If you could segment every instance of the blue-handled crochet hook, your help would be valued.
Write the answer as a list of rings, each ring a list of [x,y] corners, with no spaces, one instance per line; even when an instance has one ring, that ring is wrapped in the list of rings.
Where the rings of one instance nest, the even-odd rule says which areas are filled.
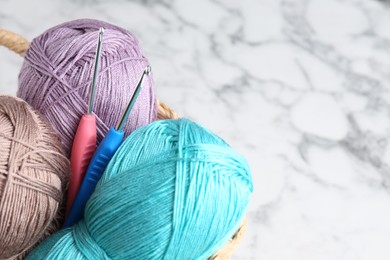
[[[128,117],[141,89],[141,86],[145,76],[149,75],[151,71],[151,67],[147,65],[138,83],[122,116],[114,129],[112,126],[107,134],[98,147],[93,156],[86,173],[80,189],[63,226],[65,228],[72,226],[83,217],[85,207],[88,200],[94,191],[97,183],[100,179],[110,160],[122,142],[124,135],[123,128]]]

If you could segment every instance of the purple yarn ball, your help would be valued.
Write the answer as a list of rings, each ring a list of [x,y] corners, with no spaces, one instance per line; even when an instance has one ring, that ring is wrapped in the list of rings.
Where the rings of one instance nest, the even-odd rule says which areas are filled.
[[[82,19],[63,23],[48,30],[33,40],[25,56],[24,62],[19,75],[19,87],[17,96],[25,100],[34,108],[44,115],[59,135],[69,157],[73,140],[81,116],[87,112],[90,89],[93,75],[94,59],[96,52],[97,39],[99,26],[105,29],[103,39],[101,56],[93,109],[96,117],[98,144],[111,127],[115,126],[127,104],[134,89],[143,71],[149,62],[140,49],[137,39],[127,30],[105,22],[88,19]],[[124,128],[125,135],[128,135],[134,130],[155,120],[157,111],[152,78],[150,74],[144,81],[141,91]]]

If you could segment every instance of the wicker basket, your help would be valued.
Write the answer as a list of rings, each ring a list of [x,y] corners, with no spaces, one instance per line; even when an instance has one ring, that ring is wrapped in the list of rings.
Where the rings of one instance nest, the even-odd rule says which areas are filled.
[[[29,47],[29,43],[27,39],[18,34],[0,28],[0,45],[2,45],[13,51],[23,57]],[[213,260],[221,260],[230,259],[231,256],[235,248],[242,238],[245,233],[247,226],[247,222],[245,218],[240,227],[226,245],[222,247],[222,248],[208,259]],[[161,101],[158,101],[158,119],[177,119],[178,115],[174,111]]]

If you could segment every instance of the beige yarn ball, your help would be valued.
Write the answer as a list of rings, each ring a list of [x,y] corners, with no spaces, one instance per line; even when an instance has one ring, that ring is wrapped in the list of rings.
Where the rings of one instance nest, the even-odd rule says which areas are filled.
[[[61,146],[61,142],[49,124],[34,110],[24,101],[15,97],[0,95],[0,259],[12,259],[21,258],[38,243],[46,237],[59,229],[62,221],[65,189],[70,175],[69,160],[64,156]]]

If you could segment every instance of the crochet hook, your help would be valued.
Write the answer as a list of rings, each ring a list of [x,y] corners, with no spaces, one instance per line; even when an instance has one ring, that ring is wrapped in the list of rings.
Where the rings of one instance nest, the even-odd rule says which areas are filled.
[[[68,192],[66,212],[67,216],[81,185],[87,168],[96,147],[96,140],[97,136],[96,125],[96,120],[93,114],[93,106],[97,79],[99,66],[99,62],[101,51],[102,40],[104,29],[100,27],[98,34],[98,39],[94,64],[94,67],[92,83],[90,89],[88,107],[87,114],[83,115],[79,123],[74,139],[71,154],[71,175]]]
[[[115,128],[112,127],[99,145],[92,158],[78,194],[64,223],[64,228],[70,227],[80,220],[83,216],[85,207],[88,200],[94,191],[97,183],[100,179],[108,164],[114,154],[119,147],[123,140],[124,135],[123,128],[129,116],[131,110],[139,94],[144,77],[150,74],[151,70],[150,66],[147,66],[144,71],[139,81],[132,94],[129,102],[125,110]]]

